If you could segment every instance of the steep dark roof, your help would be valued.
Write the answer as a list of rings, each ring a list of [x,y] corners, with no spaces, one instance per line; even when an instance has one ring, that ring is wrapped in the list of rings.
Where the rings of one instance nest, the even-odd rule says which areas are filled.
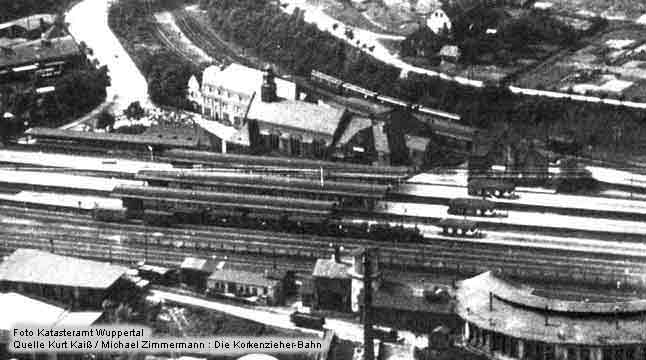
[[[248,285],[272,287],[280,284],[280,280],[268,278],[264,273],[253,272],[240,270],[219,270],[214,272],[209,276],[209,280],[229,282]]]
[[[126,143],[144,145],[150,145],[172,147],[195,148],[198,144],[198,139],[195,135],[184,138],[180,138],[177,134],[172,134],[166,135],[161,133],[154,136],[110,133],[85,132],[81,131],[66,130],[36,127],[26,131],[26,134],[36,137],[81,140],[90,140],[117,143]]]
[[[0,266],[0,281],[31,283],[86,288],[107,289],[123,275],[127,269],[121,266],[100,262],[58,255],[34,249],[16,249]]]

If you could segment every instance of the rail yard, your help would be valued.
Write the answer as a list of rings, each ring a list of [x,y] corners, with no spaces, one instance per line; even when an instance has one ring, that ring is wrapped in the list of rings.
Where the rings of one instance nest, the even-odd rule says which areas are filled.
[[[646,252],[646,245],[642,240],[646,230],[641,222],[646,208],[644,201],[517,190],[514,197],[490,197],[486,201],[469,195],[466,186],[408,183],[400,178],[392,182],[391,175],[404,176],[401,168],[388,169],[385,174],[389,180],[374,181],[379,172],[328,163],[190,153],[203,159],[208,155],[209,163],[196,168],[165,158],[145,162],[85,155],[67,163],[47,161],[47,154],[3,149],[0,154],[4,164],[2,203],[3,237],[8,248],[17,247],[20,236],[35,227],[42,229],[28,236],[33,247],[52,248],[98,258],[112,257],[114,261],[136,262],[144,259],[160,265],[177,262],[186,254],[209,253],[243,259],[249,255],[262,263],[280,257],[280,264],[296,267],[331,254],[330,244],[340,244],[348,248],[372,245],[379,246],[386,266],[393,271],[404,268],[422,272],[430,270],[471,275],[489,269],[518,278],[540,280],[548,279],[611,286],[640,286],[646,282],[646,268],[642,265]],[[338,178],[340,172],[374,175],[369,180],[351,181]],[[455,204],[474,207],[474,213],[462,216],[448,211]],[[452,224],[446,229],[446,219],[460,220]],[[130,165],[117,170],[114,165],[123,163]],[[475,234],[466,230],[466,226],[477,228]]]

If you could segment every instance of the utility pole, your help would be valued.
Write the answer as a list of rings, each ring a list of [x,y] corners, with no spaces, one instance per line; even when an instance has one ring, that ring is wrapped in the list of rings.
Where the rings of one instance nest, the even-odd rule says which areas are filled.
[[[364,294],[363,298],[364,336],[364,360],[374,360],[374,348],[372,316],[372,272],[372,261],[370,257],[370,252],[367,248],[363,254],[363,270]]]

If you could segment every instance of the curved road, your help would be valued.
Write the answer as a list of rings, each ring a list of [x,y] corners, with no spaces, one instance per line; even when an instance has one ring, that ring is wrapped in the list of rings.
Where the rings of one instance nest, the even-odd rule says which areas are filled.
[[[69,30],[78,42],[84,41],[93,51],[93,58],[97,59],[101,65],[108,65],[111,79],[111,86],[107,88],[107,98],[115,101],[114,110],[119,113],[134,101],[139,101],[143,107],[152,107],[148,94],[147,84],[145,79],[108,25],[108,16],[109,0],[83,0],[72,8],[66,15],[65,19],[69,24]]]

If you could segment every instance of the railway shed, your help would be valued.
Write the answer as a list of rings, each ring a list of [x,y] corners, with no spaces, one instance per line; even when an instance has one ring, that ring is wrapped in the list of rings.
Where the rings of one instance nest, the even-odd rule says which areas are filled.
[[[65,256],[58,255],[43,251],[31,249],[16,249],[0,266],[0,289],[6,291],[10,290],[50,299],[65,304],[73,309],[101,309],[102,301],[109,297],[125,296],[129,293],[128,288],[135,288],[125,278],[126,268],[122,266]]]
[[[334,201],[344,207],[358,207],[372,209],[378,201],[383,200],[389,188],[385,185],[330,181],[322,181],[313,179],[268,175],[229,173],[200,171],[141,171],[136,175],[136,179],[146,181],[150,186],[225,192],[305,198],[315,200]]]
[[[288,198],[267,196],[232,193],[178,189],[172,189],[160,187],[140,186],[127,186],[117,186],[111,195],[122,199],[123,205],[129,212],[139,213],[145,210],[194,213],[204,213],[211,210],[222,209],[268,212],[274,213],[293,214],[328,215],[335,209],[335,202]]]
[[[51,148],[65,150],[89,150],[94,152],[117,148],[121,151],[132,151],[144,153],[148,153],[151,148],[153,152],[157,153],[167,149],[175,148],[196,149],[200,147],[199,137],[195,134],[180,136],[176,134],[169,134],[166,136],[160,133],[156,135],[138,135],[95,132],[89,132],[46,128],[36,127],[25,131],[29,138],[34,139],[39,146],[47,148]]]
[[[317,178],[322,174],[327,179],[342,179],[360,181],[384,182],[388,183],[402,181],[413,175],[413,168],[398,166],[375,166],[349,163],[314,160],[299,158],[226,154],[184,149],[173,149],[164,152],[160,160],[181,166],[193,166],[198,165],[207,167],[241,169],[252,169],[256,171],[285,173],[290,172],[305,173]]]
[[[535,295],[532,290],[511,283],[488,272],[458,283],[457,296],[458,303],[457,314],[464,320],[464,327],[462,332],[463,344],[468,348],[490,358],[564,360],[626,360],[643,359],[645,352],[644,317],[646,313],[646,302],[642,300],[619,302],[595,302],[564,300]]]

